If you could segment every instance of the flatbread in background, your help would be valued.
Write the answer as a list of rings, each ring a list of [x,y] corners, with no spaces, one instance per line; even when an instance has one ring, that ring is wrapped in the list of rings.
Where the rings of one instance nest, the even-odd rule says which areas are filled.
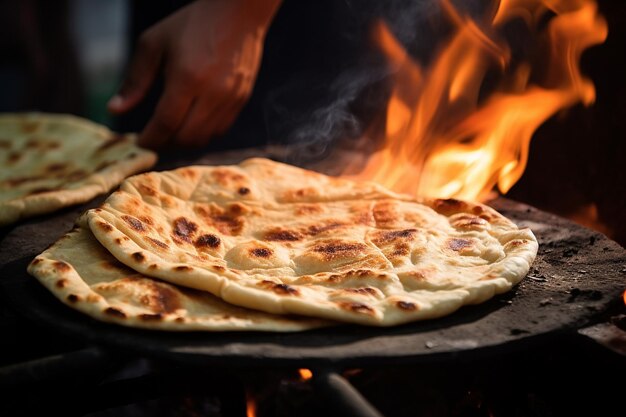
[[[28,217],[51,212],[64,207],[88,201],[98,195],[108,192],[128,176],[152,167],[156,161],[156,153],[136,147],[134,134],[119,135],[103,126],[75,116],[39,113],[0,114],[0,202],[0,227]]]
[[[444,316],[464,305],[484,302],[495,295],[509,290],[525,276],[536,255],[538,244],[530,229],[519,229],[515,224],[485,205],[454,200],[416,200],[408,196],[395,194],[376,184],[331,177],[257,157],[232,166],[193,166],[165,172],[153,172],[131,177],[98,208],[88,212],[89,227],[100,242],[121,262],[144,274],[184,286],[208,291],[233,304],[277,314],[292,313],[361,324],[385,326]]]
[[[78,225],[32,261],[28,267],[28,272],[35,277],[63,303],[98,320],[134,327],[175,331],[299,331],[331,324],[322,320],[274,315],[233,306],[206,292],[179,287],[147,277],[130,269],[115,259],[94,237],[84,222],[79,218]]]

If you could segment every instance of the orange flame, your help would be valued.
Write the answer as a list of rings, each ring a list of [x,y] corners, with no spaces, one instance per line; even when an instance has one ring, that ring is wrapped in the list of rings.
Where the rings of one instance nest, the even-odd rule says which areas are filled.
[[[311,370],[304,368],[300,368],[302,369],[298,369],[298,371],[300,376],[300,380],[304,382],[310,380],[313,376],[313,374]]]
[[[486,24],[481,24],[462,14],[447,0],[441,0],[443,9],[456,29],[428,68],[424,69],[412,59],[384,23],[378,23],[374,29],[374,38],[395,70],[393,91],[387,106],[386,129],[383,147],[371,156],[357,178],[376,181],[398,192],[433,197],[470,199],[485,199],[496,185],[505,194],[521,177],[526,166],[531,137],[543,122],[558,112],[579,102],[589,106],[596,99],[593,83],[581,75],[578,65],[581,55],[586,48],[605,41],[608,29],[604,19],[598,16],[595,0],[501,0],[493,18]],[[519,18],[536,33],[538,48],[547,52],[547,56],[534,62],[513,63],[511,50],[501,35],[503,24]],[[481,98],[483,83],[488,72],[496,69],[500,75],[498,86],[487,98]],[[549,11],[555,14],[546,25],[539,25]],[[354,171],[357,167],[349,166],[346,172]]]
[[[252,394],[248,392],[246,392],[246,417],[256,417],[257,405],[256,400]]]

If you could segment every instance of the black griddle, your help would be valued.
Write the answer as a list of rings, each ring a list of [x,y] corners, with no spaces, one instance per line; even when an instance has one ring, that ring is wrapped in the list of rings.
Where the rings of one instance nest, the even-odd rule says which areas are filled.
[[[0,256],[4,265],[0,271],[0,284],[4,295],[14,308],[28,318],[70,335],[103,347],[135,352],[145,355],[188,363],[235,368],[252,366],[259,367],[293,366],[314,368],[333,367],[353,367],[437,360],[484,354],[497,350],[523,348],[529,344],[564,335],[602,319],[604,313],[621,301],[621,295],[626,287],[626,250],[601,234],[523,204],[500,198],[489,204],[522,227],[529,226],[539,239],[539,253],[527,277],[511,291],[476,306],[467,306],[447,317],[389,328],[380,328],[346,325],[296,333],[235,332],[192,332],[184,333],[133,329],[96,321],[65,306],[26,273],[27,263],[70,228],[82,210],[99,205],[102,199],[18,226],[7,235],[1,245]]]

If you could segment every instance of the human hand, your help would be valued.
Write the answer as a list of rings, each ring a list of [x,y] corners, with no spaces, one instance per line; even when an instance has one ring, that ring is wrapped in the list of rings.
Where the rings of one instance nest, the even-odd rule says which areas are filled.
[[[154,113],[139,137],[139,145],[151,148],[159,148],[169,141],[186,146],[200,146],[206,144],[212,136],[222,133],[231,125],[251,94],[261,60],[265,33],[281,0],[197,0],[147,29],[141,36],[132,63],[119,91],[108,103],[108,110],[114,114],[122,114],[134,108],[145,96],[160,70],[164,73],[165,86]]]

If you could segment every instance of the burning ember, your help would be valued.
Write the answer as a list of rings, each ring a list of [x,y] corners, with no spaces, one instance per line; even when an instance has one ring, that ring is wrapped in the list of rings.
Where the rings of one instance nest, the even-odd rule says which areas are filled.
[[[300,380],[303,381],[307,381],[311,379],[313,375],[312,371],[308,369],[304,368],[300,369],[299,368],[298,372],[300,376]]]
[[[496,185],[505,194],[521,177],[526,166],[531,138],[536,129],[551,116],[578,103],[589,105],[595,101],[595,90],[591,81],[582,76],[579,67],[580,56],[588,47],[605,42],[608,30],[605,21],[598,13],[595,0],[502,0],[490,18],[483,21],[475,20],[457,10],[449,0],[442,0],[441,4],[454,29],[427,69],[414,61],[382,21],[375,26],[374,38],[395,70],[393,91],[387,107],[386,128],[382,148],[371,156],[357,178],[376,181],[397,191],[422,196],[476,200],[487,198]],[[535,40],[532,58],[512,59],[516,55],[504,36],[505,25],[515,21],[523,22]],[[495,72],[498,79],[487,88],[486,79]],[[354,172],[355,166],[350,166],[346,172]]]

